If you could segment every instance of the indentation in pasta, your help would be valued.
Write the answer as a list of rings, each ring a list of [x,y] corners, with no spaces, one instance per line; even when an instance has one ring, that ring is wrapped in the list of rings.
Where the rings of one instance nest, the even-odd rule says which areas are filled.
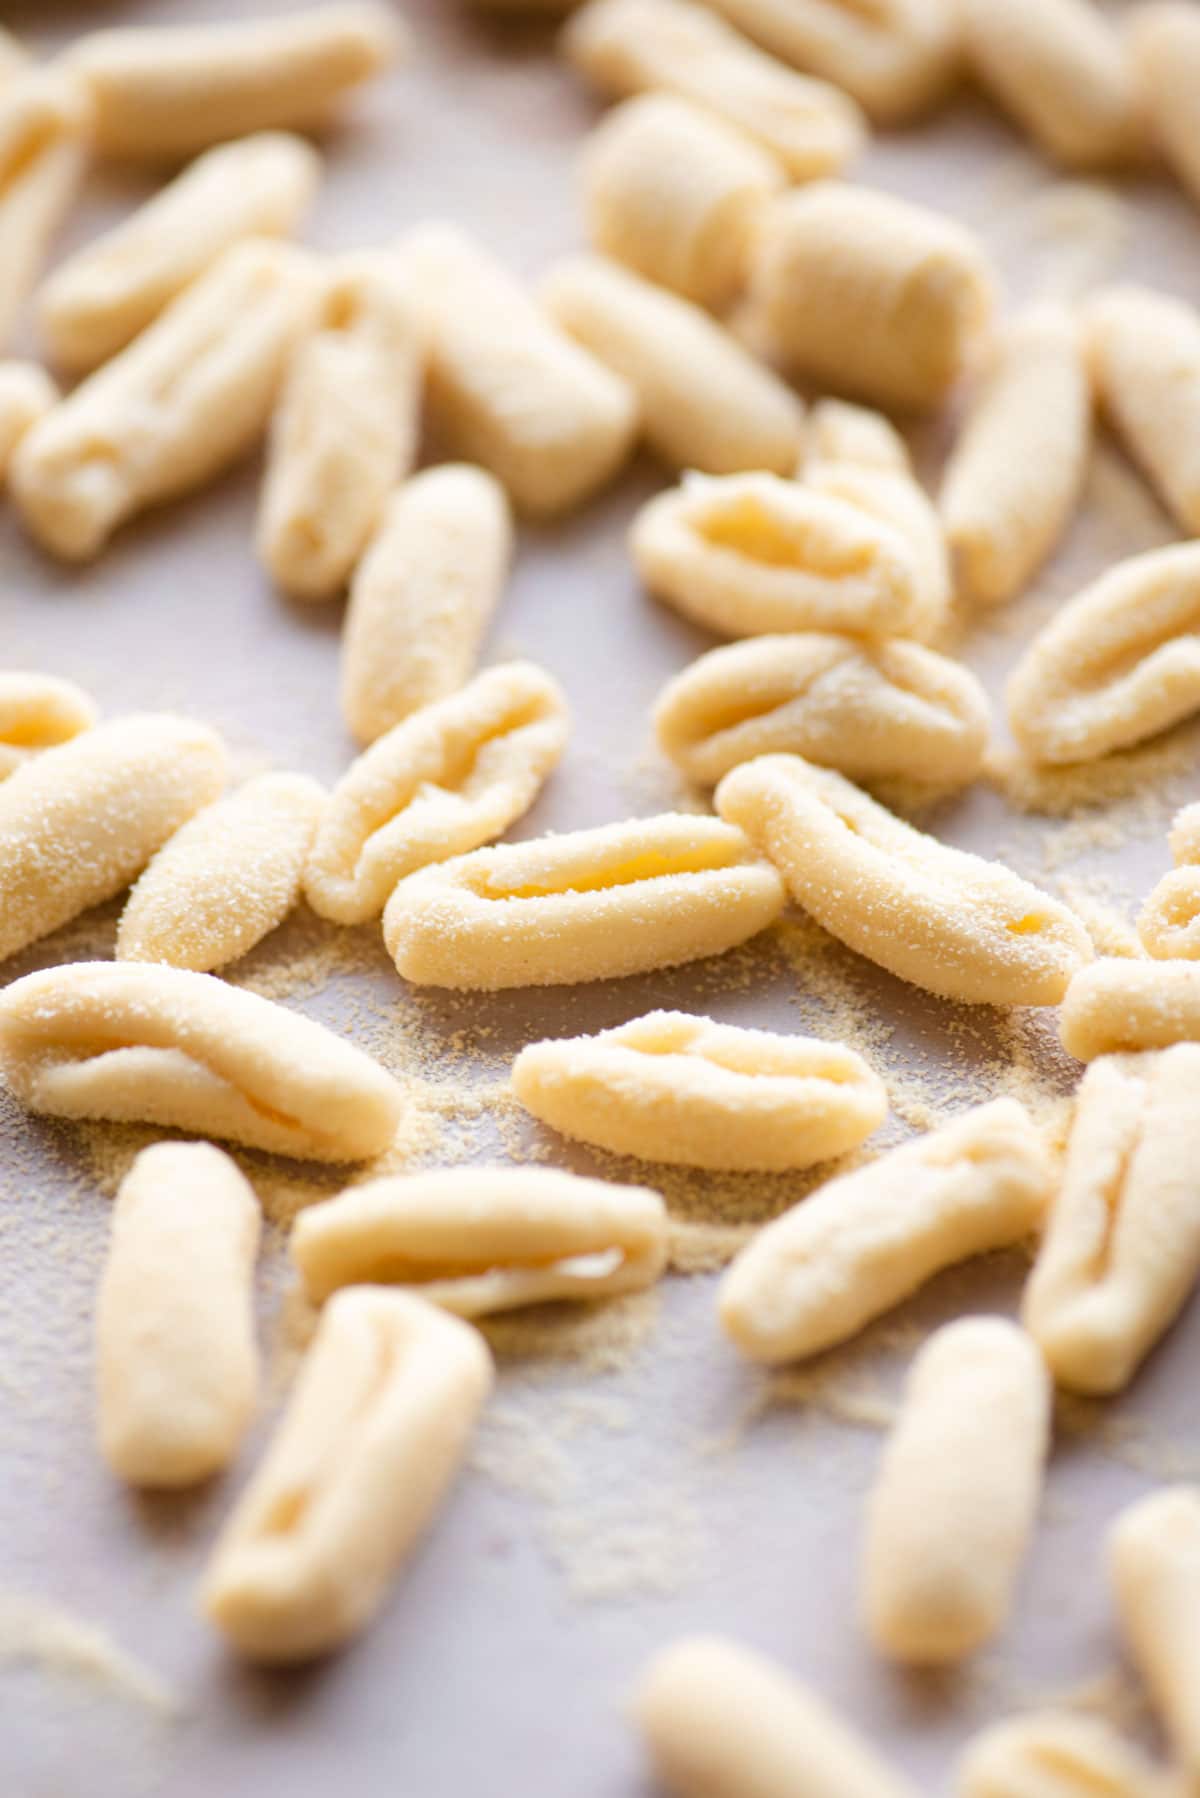
[[[1144,948],[1156,959],[1183,959],[1200,960],[1200,804],[1192,803],[1177,814],[1170,833],[1170,846],[1177,866],[1159,881],[1146,901],[1138,918],[1138,932]]]
[[[73,683],[53,676],[23,671],[0,671],[0,781],[40,752],[67,742],[94,726],[99,712],[91,697]]]

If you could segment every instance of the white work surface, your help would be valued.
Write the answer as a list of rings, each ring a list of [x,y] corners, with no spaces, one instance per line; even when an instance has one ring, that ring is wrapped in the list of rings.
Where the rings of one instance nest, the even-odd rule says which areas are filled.
[[[373,1628],[336,1661],[287,1677],[242,1671],[194,1612],[193,1591],[216,1526],[259,1452],[262,1428],[226,1479],[189,1498],[141,1500],[110,1479],[93,1448],[89,1318],[110,1206],[83,1133],[29,1121],[3,1100],[0,1199],[0,1783],[7,1798],[376,1793],[399,1798],[630,1798],[649,1789],[623,1699],[647,1655],[682,1632],[720,1629],[776,1654],[877,1739],[924,1792],[949,1792],[954,1756],[973,1729],[1049,1693],[1120,1691],[1119,1656],[1101,1564],[1104,1526],[1156,1471],[1191,1466],[1200,1314],[1184,1321],[1122,1402],[1059,1437],[1042,1522],[1012,1627],[965,1675],[934,1680],[900,1677],[871,1658],[855,1616],[861,1506],[882,1439],[868,1422],[902,1375],[915,1331],[967,1308],[1013,1308],[1021,1263],[1003,1259],[946,1277],[890,1321],[904,1327],[814,1387],[812,1401],[769,1404],[770,1382],[740,1362],[715,1328],[712,1275],[673,1279],[629,1321],[636,1340],[606,1365],[570,1357],[571,1329],[541,1357],[506,1358],[479,1452]],[[336,705],[339,608],[292,608],[273,593],[250,553],[258,470],[247,470],[125,532],[90,569],[52,566],[0,515],[0,659],[79,679],[107,712],[177,706],[224,730],[243,767],[288,766],[334,781],[353,753]],[[409,0],[418,57],[360,99],[334,138],[309,238],[329,249],[381,242],[425,217],[452,216],[530,276],[581,238],[571,164],[595,106],[537,31],[478,27],[453,0]],[[565,762],[518,835],[580,827],[671,804],[676,787],[649,743],[648,710],[658,688],[708,641],[639,592],[622,541],[632,510],[664,477],[648,464],[564,525],[521,533],[519,561],[488,652],[536,656],[566,685],[575,723]],[[1066,188],[999,118],[964,101],[924,129],[877,141],[859,169],[863,179],[946,208],[989,238],[1014,302],[1121,271],[1193,296],[1200,292],[1200,218],[1164,179],[1132,183],[1117,197]],[[466,1030],[486,1086],[526,1040],[612,1024],[662,1002],[794,1032],[820,1023],[800,965],[763,944],[735,964],[572,991],[455,999],[406,992],[385,959],[294,995],[293,1003],[354,1033],[372,1004],[371,1043],[404,1067],[418,1031],[435,1079],[438,1044]],[[1107,831],[1079,819],[1020,817],[987,785],[938,809],[932,822],[946,839],[1001,855],[1043,880],[1111,878],[1126,910],[1166,865],[1165,827],[1200,755],[1179,739],[1127,760],[1130,787]],[[949,1109],[986,1095],[1025,1050],[1065,1092],[1077,1070],[1054,1055],[1054,1018],[968,1014],[852,963],[821,963],[896,1029],[879,1053],[886,1076],[945,1067]],[[963,639],[965,659],[997,680],[1052,605],[1113,558],[1167,539],[1168,526],[1107,445],[1068,549],[1021,607]],[[226,0],[66,6],[27,0],[4,8],[5,22],[49,47],[92,25],[250,13]],[[114,907],[9,963],[4,978],[111,945]],[[95,180],[65,239],[78,244],[149,188],[115,176]],[[480,1113],[447,1125],[446,1152],[505,1151]],[[302,919],[253,958],[260,972],[301,935],[321,952],[337,935]],[[746,1181],[746,1217],[796,1190]],[[264,1344],[278,1339],[279,1271],[264,1294]],[[530,1148],[588,1166],[530,1126]]]

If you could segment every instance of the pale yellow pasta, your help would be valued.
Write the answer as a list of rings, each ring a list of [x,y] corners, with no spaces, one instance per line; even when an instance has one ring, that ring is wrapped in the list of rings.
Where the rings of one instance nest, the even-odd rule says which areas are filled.
[[[0,360],[0,479],[4,478],[17,445],[26,434],[58,401],[59,393],[50,376],[37,363],[15,360]]]
[[[197,813],[156,854],[130,893],[119,923],[116,945],[117,960],[161,963],[208,973],[245,954],[283,921],[299,899],[304,868],[326,799],[324,788],[305,775],[280,773],[254,777],[232,794]]]
[[[663,1649],[642,1675],[632,1707],[658,1778],[675,1798],[916,1798],[915,1788],[894,1772],[815,1694],[764,1657],[716,1636],[684,1638]]]
[[[243,1656],[268,1663],[304,1660],[337,1648],[367,1624],[380,1607],[401,1564],[431,1522],[454,1477],[493,1377],[490,1353],[477,1330],[423,1300],[398,1292],[360,1286],[337,1294],[325,1309],[273,1441],[219,1536],[205,1576],[201,1600],[206,1614]]]
[[[290,352],[313,320],[318,290],[315,262],[300,249],[267,240],[251,240],[228,249],[117,356],[89,377],[22,437],[10,465],[10,487],[26,525],[46,548],[69,561],[96,555],[118,525],[149,506],[201,486],[247,450],[266,426]]]
[[[1139,742],[1180,722],[1200,707],[1200,543],[1190,542],[1138,555],[1116,565],[1060,609],[1034,639],[1008,679],[1006,698],[1009,723],[1021,749],[1035,763],[1060,764],[1091,760]]]
[[[486,631],[508,575],[513,549],[512,522],[503,489],[485,471],[465,465],[446,465],[423,472],[403,485],[390,501],[355,573],[342,633],[340,691],[343,717],[358,742],[369,744],[422,707],[453,693],[470,678]]]
[[[451,224],[418,227],[397,246],[421,305],[428,335],[427,394],[433,423],[455,454],[483,464],[504,484],[518,509],[538,517],[562,513],[581,504],[614,476],[631,454],[638,424],[637,401],[630,385],[560,328],[508,271]]]
[[[1200,312],[1177,296],[1129,285],[1103,291],[1085,306],[1083,316],[1084,343],[1096,398],[1112,427],[1188,536],[1200,533]]]
[[[812,474],[825,465],[870,467],[893,473],[911,474],[912,466],[908,448],[901,434],[884,414],[872,408],[833,398],[825,398],[814,404],[809,413],[806,434],[806,453],[800,475]]]
[[[1200,1492],[1192,1486],[1162,1488],[1121,1513],[1109,1538],[1109,1562],[1120,1622],[1129,1651],[1152,1697],[1179,1769],[1190,1785],[1200,1778]]]
[[[317,330],[299,346],[290,365],[273,423],[257,528],[257,553],[279,586],[293,597],[309,600],[330,598],[343,588],[384,511],[390,490],[410,469],[416,456],[424,359],[424,327],[394,258],[368,253],[343,258],[330,273]]]
[[[0,241],[4,246],[0,265],[0,344],[10,340],[20,311],[38,277],[52,241],[78,189],[87,161],[89,122],[88,98],[78,82],[59,68],[51,67],[23,73],[0,83]]]
[[[396,1283],[461,1316],[470,1317],[551,1301],[612,1297],[651,1286],[662,1274],[667,1258],[667,1213],[660,1195],[642,1186],[620,1185],[549,1168],[473,1166],[376,1179],[301,1212],[290,1236],[290,1252],[310,1299],[319,1304],[341,1286]]]
[[[67,54],[67,65],[84,80],[94,104],[96,149],[102,156],[158,158],[188,156],[213,144],[263,129],[324,126],[344,94],[388,65],[405,45],[406,35],[393,8],[369,0],[318,6],[276,17],[198,25],[104,30],[80,37]]]
[[[800,400],[779,377],[756,360],[727,329],[694,304],[599,256],[579,255],[556,264],[542,285],[541,298],[557,323],[627,382],[637,397],[641,431],[651,448],[670,465],[717,475],[761,469],[788,474],[794,468],[802,440],[803,410]]]
[[[1019,1327],[1000,1317],[965,1317],[940,1328],[925,1341],[909,1372],[897,1421],[886,1445],[868,1504],[862,1570],[862,1601],[866,1629],[875,1648],[888,1659],[911,1665],[943,1665],[960,1661],[992,1639],[1005,1626],[1036,1517],[1049,1445],[1051,1385],[1037,1345]]]
[[[837,84],[855,98],[873,118],[884,124],[909,120],[945,96],[958,71],[958,24],[954,0],[861,0],[713,0],[717,10],[752,39],[787,62]]]
[[[1164,157],[1194,198],[1200,199],[1200,121],[1196,116],[1195,95],[1200,76],[1200,22],[1192,5],[1178,0],[1155,0],[1134,10],[1128,21],[1127,46],[1148,126]]]
[[[800,189],[772,203],[759,235],[750,278],[751,297],[769,345],[790,371],[885,407],[927,408],[939,405],[972,361],[992,308],[992,277],[981,243],[965,228],[941,214],[884,193],[830,181]]]
[[[1092,947],[1084,927],[1068,908],[1005,866],[944,844],[898,818],[836,772],[812,766],[797,756],[773,755],[740,765],[722,780],[714,800],[720,815],[740,827],[783,873],[793,897],[832,935],[904,980],[949,999],[999,1005],[1053,1005],[1062,998],[1073,975],[1091,958]]]
[[[772,752],[794,753],[862,781],[890,775],[949,786],[968,782],[979,773],[987,746],[990,714],[986,694],[975,676],[961,664],[914,643],[896,639],[863,640],[841,634],[766,635],[721,647],[698,659],[665,686],[652,714],[659,745],[689,779],[712,786],[738,764]]]
[[[1146,901],[1137,920],[1137,926],[1142,945],[1153,958],[1200,960],[1200,802],[1186,806],[1176,815],[1170,834],[1170,847],[1177,866],[1160,879]]]
[[[1200,965],[1187,961],[1149,961],[1106,956],[1074,975],[1060,1011],[1060,1031],[1064,1048],[1079,1060],[1090,1061],[1100,1056],[1167,1048],[1177,1043],[1200,1042]]]
[[[658,92],[635,97],[614,109],[585,143],[581,168],[585,216],[594,248],[698,304],[721,310],[733,301],[743,281],[751,242],[765,200],[784,183],[781,163],[750,137],[705,108],[679,96]]]
[[[206,974],[149,964],[93,962],[56,967],[24,977],[0,992],[0,1070],[15,1098],[33,1112],[56,1116],[159,1124],[279,1153],[324,1161],[369,1159],[392,1145],[405,1112],[403,1090],[376,1062],[334,1032],[293,1011]]]
[[[679,1165],[723,1169],[778,1170],[807,1167],[855,1148],[885,1120],[888,1104],[886,1088],[860,1055],[836,1043],[733,1026],[679,1012],[657,1011],[596,1035],[538,1042],[523,1049],[513,1065],[512,1088],[520,1103],[537,1118],[565,1135],[620,1154]]]
[[[1100,1718],[1069,1711],[1041,1711],[995,1724],[971,1740],[960,1762],[954,1789],[959,1798],[1168,1798],[1171,1790],[1166,1779],[1135,1746]]]
[[[794,180],[804,180],[840,172],[861,150],[866,133],[865,122],[856,104],[835,85],[799,74],[758,49],[705,8],[688,0],[588,0],[568,26],[563,42],[568,59],[603,93],[621,96],[648,90],[672,92],[708,109],[744,131],[778,158]]]
[[[1023,1300],[1022,1316],[1060,1386],[1093,1395],[1122,1391],[1181,1310],[1200,1276],[1200,1123],[1195,1102],[1200,1085],[1200,1044],[1181,1043],[1158,1054],[1106,1055],[1091,1065],[1078,1091],[1063,1178]]]
[[[399,883],[384,912],[384,939],[400,973],[414,983],[472,990],[567,984],[618,977],[681,964],[737,946],[774,921],[784,905],[783,885],[774,869],[754,853],[743,833],[710,817],[668,814],[473,852],[416,874]]]
[[[0,671],[0,781],[6,778],[39,753],[70,741],[95,725],[99,713],[90,696],[72,682],[45,674],[19,671]]]
[[[645,504],[635,516],[629,539],[634,564],[643,583],[654,595],[704,627],[735,637],[798,631],[842,631],[871,636],[906,635],[931,617],[919,559],[907,538],[893,525],[840,498],[764,472],[714,477],[694,475]]]
[[[305,894],[315,912],[350,925],[378,916],[399,881],[423,867],[473,850],[498,837],[528,809],[563,752],[569,727],[566,700],[554,679],[533,664],[517,662],[484,671],[461,691],[421,709],[381,737],[353,764],[336,788],[317,831],[305,873]]]
[[[37,294],[39,331],[53,361],[73,373],[86,373],[125,347],[166,305],[233,243],[252,236],[286,237],[291,235],[312,202],[320,174],[320,158],[305,140],[283,133],[261,133],[206,152],[120,224],[83,247],[54,270]]]
[[[121,1184],[114,1206],[110,1243],[97,1301],[96,1358],[99,1442],[108,1466],[121,1478],[142,1487],[180,1487],[211,1477],[231,1461],[253,1413],[258,1391],[258,1357],[254,1334],[252,1275],[261,1231],[257,1197],[233,1160],[209,1143],[159,1143],[140,1152]]]
[[[972,1256],[1017,1243],[1037,1229],[1050,1196],[1052,1169],[1041,1136],[1021,1104],[1002,1098],[969,1111],[943,1127],[829,1183],[758,1232],[736,1258],[720,1287],[719,1314],[724,1330],[747,1357],[770,1365],[817,1354],[851,1337],[943,1269]]]
[[[983,603],[999,603],[1020,595],[1060,541],[1077,507],[1086,474],[1091,434],[1091,398],[1076,322],[1059,307],[1038,307],[1017,318],[999,337],[991,367],[975,395],[948,463],[941,495],[942,521],[955,559],[959,591]]]
[[[217,798],[226,780],[227,756],[219,737],[205,727],[176,716],[148,714],[121,718],[82,732],[26,761],[0,785],[0,959],[59,928],[85,910],[115,896],[138,875],[154,853],[197,811]]]
[[[1070,167],[1088,168],[1129,161],[1145,148],[1145,131],[1137,88],[1126,47],[1116,29],[1092,0],[1007,0],[999,7],[991,0],[957,0],[967,64],[979,81],[1047,154]]]

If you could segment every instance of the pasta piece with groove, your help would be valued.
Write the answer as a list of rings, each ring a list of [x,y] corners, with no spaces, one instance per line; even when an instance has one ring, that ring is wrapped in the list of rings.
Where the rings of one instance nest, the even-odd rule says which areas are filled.
[[[1114,430],[1187,536],[1200,531],[1200,312],[1178,297],[1135,285],[1123,285],[1103,291],[1085,305],[1082,314],[1083,342],[1096,399]]]
[[[391,1147],[406,1110],[402,1088],[371,1057],[309,1018],[206,974],[149,964],[88,962],[47,969],[20,979],[0,992],[0,1069],[15,1099],[36,1114],[153,1123],[293,1156],[333,1162],[367,1159]]]
[[[1187,961],[1142,961],[1107,956],[1080,970],[1071,981],[1059,1013],[1062,1045],[1079,1060],[1090,1061],[1099,1056],[1167,1048],[1181,1042],[1200,1042],[1200,965]]]
[[[1022,1317],[1060,1385],[1075,1391],[1106,1395],[1122,1391],[1189,1298],[1200,1273],[1200,1127],[1194,1103],[1200,1077],[1200,1045],[1185,1043],[1156,1054],[1107,1055],[1092,1063],[1078,1090],[1064,1174],[1023,1299]]]
[[[1144,553],[1119,563],[1058,610],[1029,646],[1009,678],[1006,695],[1010,726],[1022,750],[1035,762],[1053,764],[1087,761],[1130,746],[1166,730],[1200,708],[1200,544],[1192,542]]]
[[[970,1257],[1017,1243],[1038,1229],[1051,1193],[1052,1170],[1042,1137],[1021,1104],[1002,1098],[968,1111],[943,1127],[829,1183],[759,1231],[738,1255],[719,1288],[720,1324],[744,1355],[755,1361],[773,1365],[818,1354],[850,1338],[943,1269]]]
[[[1003,865],[945,845],[894,816],[835,771],[816,768],[796,756],[771,755],[741,765],[723,779],[714,798],[720,815],[743,829],[781,870],[794,897],[829,933],[900,978],[933,993],[967,1003],[1003,1005],[1054,1005],[1062,999],[1074,974],[1092,957],[1092,944],[1082,924],[1068,908]]]
[[[395,1283],[460,1316],[472,1317],[550,1301],[602,1299],[646,1288],[662,1275],[667,1255],[667,1215],[660,1195],[644,1187],[614,1184],[548,1168],[499,1166],[439,1170],[367,1182],[300,1213],[290,1237],[290,1252],[311,1301],[320,1304],[342,1286]]]
[[[1143,906],[1136,924],[1143,948],[1155,959],[1178,959],[1200,960],[1200,803],[1194,803],[1181,809],[1175,818],[1170,834],[1170,846],[1176,866],[1158,882]]]
[[[384,939],[400,974],[416,984],[491,991],[517,986],[559,985],[626,976],[714,955],[738,945],[773,922],[784,905],[783,885],[774,869],[756,855],[741,832],[713,818],[668,814],[473,852],[411,876],[398,884],[384,912]]]
[[[1102,1719],[1073,1712],[1040,1711],[994,1724],[970,1741],[959,1765],[955,1790],[960,1798],[1117,1798],[1172,1798],[1172,1785],[1135,1746]]]
[[[202,1590],[203,1610],[241,1655],[267,1664],[302,1661],[340,1647],[376,1615],[398,1570],[446,1496],[493,1378],[492,1359],[479,1331],[422,1300],[399,1292],[359,1286],[336,1295],[325,1308],[284,1415],[262,1461],[235,1506],[212,1552]]]
[[[469,852],[500,835],[529,808],[565,747],[568,725],[566,699],[555,681],[532,663],[516,662],[485,671],[459,692],[421,709],[381,737],[350,767],[336,789],[315,836],[305,875],[306,895],[315,912],[350,925],[379,915],[398,882],[424,866]]]
[[[690,475],[680,486],[656,496],[638,511],[630,531],[630,549],[636,570],[648,590],[697,623],[730,636],[830,630],[870,636],[904,636],[932,618],[917,556],[896,527],[843,500],[765,472],[713,477]]]
[[[516,1058],[511,1079],[516,1097],[535,1117],[566,1135],[617,1153],[683,1166],[761,1170],[804,1168],[856,1149],[885,1119],[888,1103],[884,1084],[859,1055],[839,1044],[731,1026],[679,1012],[657,1011],[596,1035],[529,1044]]]
[[[5,249],[0,264],[0,344],[11,339],[21,309],[39,275],[51,243],[79,187],[86,167],[90,121],[86,92],[62,67],[34,68],[0,83],[0,237]]]
[[[97,722],[98,710],[90,696],[73,683],[54,676],[22,671],[0,671],[0,781],[5,779],[42,751],[67,743],[91,728]]]
[[[1109,1535],[1109,1565],[1121,1628],[1133,1660],[1147,1686],[1186,1786],[1200,1779],[1200,1491],[1190,1485],[1161,1488],[1121,1513]]]

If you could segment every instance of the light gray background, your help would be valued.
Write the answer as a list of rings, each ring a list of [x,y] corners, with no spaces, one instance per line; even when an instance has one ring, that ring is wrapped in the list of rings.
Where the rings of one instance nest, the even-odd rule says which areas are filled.
[[[253,1456],[221,1486],[177,1503],[133,1499],[104,1475],[91,1444],[88,1329],[107,1216],[77,1141],[4,1109],[0,1212],[0,1775],[18,1798],[158,1792],[236,1798],[283,1782],[299,1798],[334,1787],[426,1798],[521,1792],[535,1798],[613,1798],[646,1790],[636,1742],[620,1720],[622,1696],[647,1653],[682,1631],[720,1628],[778,1654],[874,1734],[926,1792],[947,1790],[953,1754],[972,1728],[1038,1694],[1102,1676],[1118,1659],[1099,1560],[1102,1526],[1147,1480],[1129,1461],[1189,1464],[1200,1318],[1186,1320],[1096,1441],[1065,1434],[1053,1465],[1045,1517],[1012,1630],[970,1675],[936,1682],[899,1678],[871,1661],[855,1623],[855,1559],[862,1497],[880,1437],[829,1416],[827,1404],[773,1409],[729,1443],[765,1388],[716,1335],[710,1279],[673,1280],[632,1363],[587,1376],[566,1362],[507,1364],[481,1454],[371,1634],[331,1665],[288,1678],[239,1672],[192,1611],[191,1591],[216,1525]],[[123,534],[95,568],[52,567],[0,516],[0,656],[82,680],[109,712],[169,704],[225,729],[239,756],[335,778],[352,753],[335,706],[338,611],[291,609],[272,593],[249,553],[257,475],[249,470]],[[409,222],[449,214],[530,275],[579,238],[571,160],[595,109],[537,31],[486,30],[451,0],[409,0],[419,58],[363,97],[334,139],[310,237],[328,249],[387,240]],[[648,752],[647,709],[661,683],[707,641],[639,593],[622,547],[625,522],[662,476],[647,465],[577,518],[551,530],[527,531],[491,650],[534,654],[566,683],[576,722],[567,761],[523,831],[578,827],[668,803],[673,785]],[[986,233],[1014,301],[1119,268],[1195,295],[1200,241],[1192,208],[1163,181],[1131,183],[1118,204],[1068,192],[999,119],[965,102],[913,135],[878,140],[860,169],[864,179],[944,207]],[[381,957],[374,995],[383,1007],[419,1004],[426,1034],[479,1027],[490,1073],[532,1036],[612,1023],[664,1000],[792,1030],[803,1027],[803,980],[768,954],[752,961],[740,991],[700,974],[647,979],[574,994],[514,995],[463,1003],[407,999]],[[1092,511],[1034,595],[999,624],[969,633],[963,653],[994,681],[1046,609],[1113,557],[1164,539],[1168,528],[1107,451],[1091,488]],[[20,1659],[3,1608],[21,1594],[103,1627],[176,1696],[170,1720],[108,1683]],[[963,1078],[959,1012],[867,974],[862,983],[896,1027],[888,1064],[917,1055],[972,1097],[987,1092],[986,1057],[1009,1057],[1003,1026],[988,1013],[971,1019],[977,1075]],[[1084,858],[1082,876],[1110,878],[1127,903],[1166,865],[1163,825],[1193,783],[1178,754],[1169,780],[1149,757],[1112,841]],[[938,830],[1051,878],[1085,839],[1076,825],[1013,818],[995,792],[982,788],[937,813]],[[31,0],[4,8],[4,21],[49,48],[94,23],[230,15],[228,0],[65,6]],[[928,1325],[967,1306],[1012,1307],[1019,1268],[1003,1260],[939,1282],[899,1320]],[[94,180],[63,245],[83,241],[149,188],[136,177]],[[861,1380],[894,1387],[906,1357],[883,1343]],[[13,975],[73,953],[64,940],[44,943],[5,970]],[[1051,1019],[1027,1027],[1064,1085],[1070,1068],[1054,1068]],[[313,997],[314,1015],[347,1016],[343,988]]]

